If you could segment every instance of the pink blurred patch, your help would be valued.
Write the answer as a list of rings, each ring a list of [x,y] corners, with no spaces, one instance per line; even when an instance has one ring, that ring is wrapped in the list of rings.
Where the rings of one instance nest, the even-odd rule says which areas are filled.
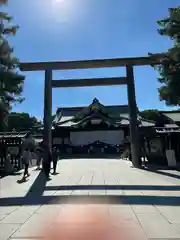
[[[52,220],[50,225],[44,224],[42,222],[43,227],[41,229],[43,237],[47,240],[134,240],[136,239],[141,240],[144,236],[138,232],[140,231],[134,227],[138,224],[129,224],[120,217],[115,216],[109,213],[109,208],[105,205],[93,205],[89,204],[81,205],[74,205],[69,204],[64,206],[62,210],[58,216],[49,216]]]

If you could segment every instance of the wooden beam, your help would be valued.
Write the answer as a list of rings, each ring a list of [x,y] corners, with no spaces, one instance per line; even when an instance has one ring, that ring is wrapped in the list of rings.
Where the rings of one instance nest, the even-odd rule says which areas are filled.
[[[55,88],[66,88],[79,87],[83,87],[100,86],[108,86],[119,85],[123,85],[127,84],[127,78],[125,77],[115,77],[113,78],[101,78],[83,79],[76,79],[58,80],[53,80],[52,83],[52,87]]]
[[[125,58],[105,59],[83,60],[73,61],[69,61],[49,62],[25,62],[20,64],[20,67],[21,71],[41,71],[46,69],[59,70],[83,69],[97,68],[101,68],[120,67],[125,66],[129,64],[133,66],[141,66],[148,65],[152,64],[152,60],[148,57],[134,57],[130,58]]]
[[[128,102],[129,108],[129,112],[130,126],[129,124],[130,130],[131,149],[132,160],[133,166],[138,168],[141,166],[140,155],[139,135],[138,123],[137,122],[137,108],[135,91],[134,76],[133,67],[132,65],[128,65],[126,66],[127,84]]]
[[[44,94],[44,117],[43,121],[44,125],[44,135],[43,137],[44,143],[50,152],[52,145],[52,130],[51,132],[52,124],[52,70],[50,69],[45,71],[45,77]]]

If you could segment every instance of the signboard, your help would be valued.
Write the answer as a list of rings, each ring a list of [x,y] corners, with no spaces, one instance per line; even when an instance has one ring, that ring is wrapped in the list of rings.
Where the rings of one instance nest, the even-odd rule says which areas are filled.
[[[166,155],[168,163],[168,166],[172,167],[176,167],[176,159],[174,150],[166,150]]]

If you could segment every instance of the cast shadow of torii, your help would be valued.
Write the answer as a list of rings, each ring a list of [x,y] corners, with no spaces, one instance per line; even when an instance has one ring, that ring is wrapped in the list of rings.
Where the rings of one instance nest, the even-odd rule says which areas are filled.
[[[84,204],[88,203],[95,204],[114,204],[147,205],[151,205],[174,206],[180,206],[180,196],[156,196],[140,195],[137,191],[137,195],[129,195],[119,194],[118,195],[118,191],[122,190],[145,191],[180,191],[180,186],[177,185],[173,186],[164,186],[134,185],[79,185],[57,186],[46,186],[47,179],[46,178],[43,171],[41,171],[27,193],[24,197],[13,197],[1,198],[0,202],[0,206],[27,206],[32,205],[65,204],[73,203],[76,204]],[[83,195],[72,195],[68,196],[54,195],[43,196],[44,191],[65,191],[70,189],[72,192],[78,190],[82,190],[82,194]],[[113,195],[84,195],[83,190],[105,190],[105,192],[108,190],[116,190],[117,194]]]

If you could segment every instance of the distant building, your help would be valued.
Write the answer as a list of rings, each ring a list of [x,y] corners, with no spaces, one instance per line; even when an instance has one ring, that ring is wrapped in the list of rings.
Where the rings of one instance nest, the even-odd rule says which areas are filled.
[[[60,146],[64,146],[63,150],[67,149],[70,151],[80,151],[80,148],[87,152],[90,149],[95,151],[98,149],[103,152],[111,148],[111,152],[119,152],[121,147],[124,143],[125,139],[129,137],[129,122],[128,105],[121,105],[105,106],[101,103],[95,98],[89,106],[81,107],[71,107],[59,108],[56,113],[53,123],[54,130],[53,131],[53,145]],[[137,123],[140,128],[147,128],[155,126],[155,123],[147,120],[145,120],[138,116]]]

